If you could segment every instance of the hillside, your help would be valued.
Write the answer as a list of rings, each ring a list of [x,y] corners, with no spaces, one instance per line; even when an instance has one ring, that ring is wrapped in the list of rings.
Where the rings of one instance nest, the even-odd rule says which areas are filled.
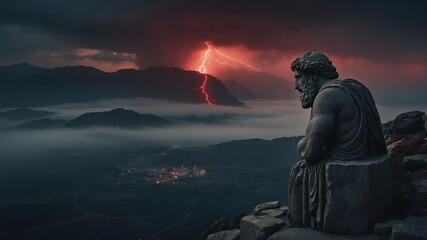
[[[8,67],[1,67],[0,73],[0,107],[19,107],[42,106],[75,102],[81,102],[112,98],[143,97],[149,97],[181,102],[198,103],[206,103],[205,96],[200,87],[205,86],[205,91],[215,104],[238,106],[244,104],[227,90],[221,81],[209,74],[205,84],[205,75],[194,71],[187,71],[172,67],[153,67],[142,70],[126,69],[112,73],[108,73],[92,67],[82,66],[70,66],[47,69],[38,68],[30,65],[13,65]],[[25,66],[25,74],[19,74]]]

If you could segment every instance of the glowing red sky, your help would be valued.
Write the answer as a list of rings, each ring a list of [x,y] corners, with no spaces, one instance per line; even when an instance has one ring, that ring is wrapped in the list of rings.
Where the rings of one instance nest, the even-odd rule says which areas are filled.
[[[180,67],[189,70],[198,70],[207,47],[205,42],[210,42],[220,52],[249,64],[260,70],[291,80],[293,76],[288,65],[303,52],[314,49],[325,52],[337,67],[341,78],[351,77],[369,83],[398,83],[402,86],[407,83],[425,83],[427,74],[427,1],[415,0],[410,2],[381,0],[367,2],[334,0],[330,1],[272,1],[229,1],[207,0],[203,1],[177,0],[152,1],[126,0],[121,1],[105,0],[59,2],[51,0],[41,2],[35,1],[2,1],[0,8],[0,65],[9,65],[20,61],[46,67],[81,64],[94,66],[106,71],[114,71],[121,68],[143,68],[160,65]],[[207,72],[215,75],[226,67],[220,64],[209,64]]]

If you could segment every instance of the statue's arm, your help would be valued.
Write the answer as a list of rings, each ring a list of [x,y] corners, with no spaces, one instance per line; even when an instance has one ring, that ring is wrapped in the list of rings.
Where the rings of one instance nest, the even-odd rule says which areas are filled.
[[[342,93],[339,89],[331,88],[319,92],[315,99],[312,110],[312,116],[308,125],[305,140],[298,145],[302,158],[306,160],[309,163],[313,163],[319,161],[321,157],[322,151],[325,141],[331,133],[333,129],[337,115],[341,108],[342,102]]]

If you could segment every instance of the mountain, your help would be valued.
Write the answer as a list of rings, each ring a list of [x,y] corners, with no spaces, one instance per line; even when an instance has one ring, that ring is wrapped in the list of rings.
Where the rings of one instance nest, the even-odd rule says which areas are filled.
[[[239,99],[245,100],[246,99],[255,99],[256,97],[256,95],[241,84],[238,81],[234,80],[226,80],[228,81],[223,81],[224,84],[230,92],[234,95]]]
[[[237,81],[256,96],[257,98],[272,99],[298,99],[297,93],[294,89],[294,83],[292,82],[274,75],[264,72],[249,71],[244,69],[238,70],[226,70],[219,72],[216,76],[225,81]]]
[[[227,89],[220,80],[208,74],[205,86],[205,75],[195,71],[187,71],[172,67],[153,67],[142,70],[126,69],[112,73],[108,73],[92,67],[82,66],[69,66],[50,69],[43,69],[26,65],[13,65],[8,67],[1,67],[0,76],[0,107],[42,106],[75,102],[82,102],[102,99],[134,97],[149,97],[181,102],[206,103],[205,96],[201,88],[204,84],[205,90],[215,104],[239,106],[243,104],[233,95]],[[26,68],[26,74],[18,74],[21,68]]]
[[[17,108],[19,109],[8,110],[10,111],[1,112],[0,115],[1,118],[5,118],[13,120],[24,120],[38,118],[44,117],[53,114],[52,112],[38,110],[34,110],[26,108]]]
[[[167,126],[171,124],[171,122],[165,119],[152,114],[139,114],[139,113],[121,108],[117,108],[110,111],[104,112],[96,112],[86,113],[80,116],[75,119],[71,120],[64,124],[65,127],[76,128],[81,128],[98,126],[107,127],[131,128],[150,127],[160,127]]]
[[[0,81],[7,81],[10,79],[22,79],[22,78],[31,76],[46,70],[47,69],[31,65],[27,63],[17,63],[19,64],[14,64],[6,67],[2,66],[0,66],[0,77],[1,75]]]
[[[43,119],[39,119],[27,122],[22,124],[12,128],[16,129],[46,129],[50,128],[59,127],[63,125],[66,121],[66,120],[57,119],[41,118]]]

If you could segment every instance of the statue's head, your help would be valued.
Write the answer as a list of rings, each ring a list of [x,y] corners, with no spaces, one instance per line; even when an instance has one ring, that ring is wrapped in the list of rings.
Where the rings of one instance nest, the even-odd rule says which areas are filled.
[[[300,97],[303,108],[308,108],[312,107],[315,98],[322,85],[325,81],[338,78],[339,75],[332,63],[327,56],[320,52],[314,50],[306,52],[292,62],[291,68],[294,73],[295,81],[295,89],[300,92]]]

